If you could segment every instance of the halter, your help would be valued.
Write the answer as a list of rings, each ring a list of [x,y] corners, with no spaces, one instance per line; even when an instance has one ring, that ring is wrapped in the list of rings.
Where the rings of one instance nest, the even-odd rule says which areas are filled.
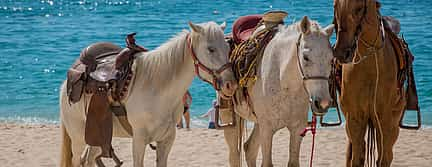
[[[305,82],[305,81],[310,80],[323,80],[328,81],[329,79],[329,77],[327,76],[322,76],[318,75],[306,76],[304,73],[302,65],[301,67],[300,58],[300,41],[302,37],[302,34],[300,34],[296,43],[296,45],[297,53],[296,53],[298,60],[298,67],[300,71],[302,78],[304,91],[305,90],[308,94],[310,97],[310,94],[306,87]],[[309,101],[310,105],[313,105],[313,101],[312,98],[309,98]],[[314,113],[313,115],[315,115]]]
[[[193,60],[195,70],[195,74],[202,80],[210,84],[214,87],[215,90],[220,91],[221,89],[220,83],[218,82],[219,80],[220,74],[224,71],[232,67],[231,63],[227,63],[223,65],[218,69],[217,70],[213,70],[205,66],[204,64],[200,62],[195,53],[193,49],[192,43],[192,39],[190,36],[190,34],[187,34],[186,40],[187,38],[187,44],[190,51],[191,52],[191,56]],[[209,81],[200,75],[200,69],[206,72],[210,75],[212,76],[213,80],[212,82]]]
[[[300,72],[302,76],[302,80],[304,81],[311,80],[329,80],[329,77],[327,76],[322,76],[316,75],[318,76],[311,75],[313,76],[306,76],[304,73],[302,65],[301,67],[300,58],[300,41],[302,37],[302,34],[300,34],[297,41],[296,45],[297,49],[297,51],[298,65]],[[304,83],[303,84],[304,86]]]
[[[360,24],[357,25],[356,30],[354,34],[354,40],[351,47],[350,46],[349,51],[351,54],[355,54],[353,57],[352,63],[354,64],[358,64],[364,60],[370,55],[374,55],[380,50],[385,47],[384,46],[385,34],[382,19],[380,14],[378,12],[378,19],[380,22],[380,26],[378,31],[381,31],[381,38],[383,42],[382,42],[381,46],[377,47],[376,47],[378,40],[378,35],[374,40],[373,44],[369,44],[364,40],[361,38],[362,28],[363,23],[365,22],[367,18],[366,17],[368,9],[367,4],[367,0],[364,0],[364,10],[360,20]],[[359,41],[365,45],[367,52],[367,54],[359,59],[358,61],[355,60],[358,54],[358,49]],[[337,34],[336,35],[343,30],[338,29],[338,26],[336,26],[335,26],[337,30]],[[337,21],[334,17],[333,24],[337,25]],[[336,16],[336,6],[334,12],[335,12],[334,16]]]

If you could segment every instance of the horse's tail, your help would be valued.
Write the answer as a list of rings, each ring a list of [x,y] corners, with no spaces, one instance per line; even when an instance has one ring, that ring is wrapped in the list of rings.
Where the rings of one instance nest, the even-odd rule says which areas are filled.
[[[63,122],[61,122],[61,131],[62,135],[61,152],[60,163],[60,167],[72,167],[72,154],[71,143],[71,139],[65,128],[63,124]]]

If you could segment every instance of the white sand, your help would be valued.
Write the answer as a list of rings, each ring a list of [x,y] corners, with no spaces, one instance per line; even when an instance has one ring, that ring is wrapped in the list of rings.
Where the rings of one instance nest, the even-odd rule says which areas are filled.
[[[48,166],[46,167],[58,166],[58,162],[60,146],[60,130],[58,126],[54,125],[31,125],[9,124],[0,124],[0,167]],[[183,129],[177,131],[177,136],[168,161],[169,166],[181,166],[196,167],[200,166],[213,167],[228,166],[228,154],[222,131],[217,130],[197,129],[193,129],[189,131]],[[394,150],[395,153],[392,167],[428,167],[432,166],[432,129],[425,129],[417,131],[402,130]],[[314,162],[314,166],[320,167],[325,166],[345,166],[345,154],[346,140],[344,128],[325,128],[327,129],[318,129]],[[280,130],[274,138],[273,155],[273,162],[275,166],[286,166],[288,159],[288,152],[289,134],[287,130]],[[119,139],[115,138],[113,144],[115,149],[121,160],[125,162],[123,166],[127,167],[132,165],[131,139]],[[310,154],[311,138],[310,133],[303,141],[301,155],[301,166],[308,166]],[[155,151],[148,149],[145,156],[145,166],[155,166]]]

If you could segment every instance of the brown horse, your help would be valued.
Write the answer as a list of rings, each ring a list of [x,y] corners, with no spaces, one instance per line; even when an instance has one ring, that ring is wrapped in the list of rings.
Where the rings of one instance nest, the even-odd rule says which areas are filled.
[[[335,0],[334,7],[334,22],[337,26],[337,39],[335,47],[335,56],[342,64],[342,80],[341,85],[340,102],[346,121],[346,130],[349,141],[348,145],[346,166],[363,167],[366,159],[370,163],[375,162],[375,141],[377,146],[378,158],[376,162],[377,166],[384,167],[390,167],[393,157],[393,147],[399,135],[399,121],[403,110],[405,106],[405,100],[402,92],[398,87],[398,66],[396,54],[389,38],[385,33],[379,10],[380,4],[374,0]],[[368,131],[368,142],[365,142],[365,135]]]

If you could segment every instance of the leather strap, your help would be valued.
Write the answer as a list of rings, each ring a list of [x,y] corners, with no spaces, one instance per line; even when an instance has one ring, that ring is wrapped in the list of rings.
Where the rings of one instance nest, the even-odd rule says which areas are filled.
[[[218,91],[221,90],[221,87],[219,82],[218,81],[221,73],[226,70],[232,67],[232,65],[231,63],[227,63],[223,65],[218,69],[217,70],[213,70],[209,68],[200,62],[193,49],[192,42],[192,40],[189,33],[186,38],[187,38],[187,41],[188,47],[191,53],[191,56],[193,60],[195,70],[195,74],[202,80],[209,83],[210,84]],[[200,69],[208,73],[208,74],[212,76],[213,80],[212,82],[209,81],[200,75]]]

